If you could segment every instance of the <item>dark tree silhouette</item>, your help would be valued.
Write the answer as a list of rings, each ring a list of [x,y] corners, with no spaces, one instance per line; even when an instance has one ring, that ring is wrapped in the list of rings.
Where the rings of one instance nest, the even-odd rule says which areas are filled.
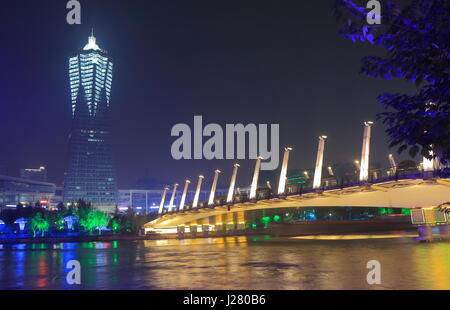
[[[344,37],[354,41],[358,40],[386,48],[386,57],[367,56],[363,58],[361,72],[369,76],[380,77],[385,79],[398,78],[405,79],[416,84],[416,91],[413,95],[384,93],[378,96],[378,100],[387,110],[377,116],[387,125],[387,132],[390,137],[390,147],[397,147],[399,153],[408,149],[413,158],[418,152],[430,159],[438,156],[443,164],[450,162],[450,58],[449,54],[450,36],[450,0],[410,0],[400,1],[403,5],[398,5],[399,1],[381,0],[381,24],[368,25],[367,14],[371,9],[366,9],[367,0],[335,0],[334,13],[342,25],[340,32]]]

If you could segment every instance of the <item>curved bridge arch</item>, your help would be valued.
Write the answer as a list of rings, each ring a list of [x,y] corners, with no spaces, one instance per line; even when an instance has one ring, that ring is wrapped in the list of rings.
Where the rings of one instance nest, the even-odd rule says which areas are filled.
[[[149,231],[160,229],[173,228],[182,225],[189,225],[193,223],[202,223],[203,220],[213,216],[219,216],[236,213],[240,211],[261,210],[266,209],[296,207],[348,207],[411,208],[429,206],[437,206],[449,200],[450,196],[450,179],[418,179],[414,180],[402,180],[355,187],[318,192],[301,195],[294,195],[283,198],[276,198],[251,202],[234,204],[230,208],[226,205],[212,208],[188,210],[181,213],[167,214],[144,225],[144,230]],[[234,220],[239,222],[239,218]]]

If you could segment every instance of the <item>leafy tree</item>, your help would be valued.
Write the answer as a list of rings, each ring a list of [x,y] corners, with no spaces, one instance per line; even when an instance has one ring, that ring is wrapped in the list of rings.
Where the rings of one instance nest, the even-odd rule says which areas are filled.
[[[129,224],[129,230],[133,233],[138,233],[138,232],[142,227],[145,223],[149,222],[149,217],[150,216],[137,214],[137,213],[130,209],[130,211],[129,209],[125,216],[126,220]]]
[[[101,229],[102,227],[106,227],[108,223],[108,218],[106,214],[98,210],[95,210],[91,209],[83,217],[79,218],[79,222],[81,226],[91,234],[97,228],[99,232],[99,236],[101,233]]]
[[[42,216],[41,212],[36,212],[29,220],[29,226],[30,228],[33,232],[33,237],[36,237],[36,231],[40,231],[42,236],[44,236],[45,232],[49,230],[50,226],[50,225],[49,221]]]
[[[62,230],[65,228],[65,224],[63,218],[65,217],[67,213],[67,209],[65,208],[61,209],[57,210],[59,211],[47,211],[45,214],[45,216],[52,225],[54,225],[57,230]]]
[[[76,208],[73,206],[69,207],[69,211],[73,212],[74,213],[70,215],[74,215],[77,216],[80,222],[80,223],[87,218],[88,214],[93,211],[93,208],[89,205],[80,200],[77,204]]]
[[[120,220],[117,218],[115,217],[111,219],[108,225],[109,228],[115,233],[116,233],[120,230],[121,226]]]
[[[385,48],[387,52],[385,57],[368,56],[363,58],[361,72],[367,75],[386,79],[400,78],[416,84],[416,91],[413,95],[384,93],[378,96],[378,100],[387,110],[377,116],[387,125],[387,132],[390,137],[390,147],[398,147],[399,153],[408,149],[412,158],[419,152],[428,159],[438,156],[443,164],[450,162],[450,58],[449,54],[450,36],[450,0],[408,0],[401,6],[398,1],[388,0],[381,1],[381,24],[368,25],[367,18],[366,0],[335,0],[334,13],[342,23],[340,32],[344,37],[354,41],[358,40]]]

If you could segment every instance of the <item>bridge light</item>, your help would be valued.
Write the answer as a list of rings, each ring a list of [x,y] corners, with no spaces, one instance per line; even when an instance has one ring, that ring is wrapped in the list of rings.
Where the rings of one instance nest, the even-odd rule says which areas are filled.
[[[281,195],[285,193],[285,188],[287,179],[286,177],[287,173],[287,169],[289,156],[290,151],[292,151],[292,147],[285,147],[284,152],[283,160],[280,175],[279,184],[277,194],[280,195]]]
[[[422,166],[424,171],[431,171],[439,169],[439,164],[440,166],[439,159],[436,157],[429,159],[425,157],[423,157],[423,162]],[[430,151],[429,152],[430,156],[433,156],[434,154],[432,150]]]
[[[358,171],[360,170],[360,164],[359,160],[355,160],[354,162]]]
[[[162,213],[164,209],[164,205],[165,199],[167,192],[169,189],[170,188],[166,186],[163,191],[163,193],[161,199],[160,206],[158,212],[158,214],[162,214]]]
[[[236,181],[237,174],[238,168],[241,166],[237,163],[236,162],[233,166],[233,171],[231,179],[228,193],[227,198],[227,203],[232,203],[233,201],[234,189]]]
[[[214,204],[214,200],[216,188],[217,187],[218,177],[221,172],[219,169],[216,169],[210,194],[208,202],[208,205],[212,205]]]
[[[371,127],[374,123],[371,121],[368,121],[364,122],[364,129],[363,140],[361,156],[360,169],[360,178],[359,176],[360,181],[366,181],[368,180],[369,172],[369,163],[370,145],[371,131]]]
[[[320,188],[322,179],[322,175],[323,157],[324,151],[325,141],[327,137],[326,135],[321,135],[319,138],[318,150],[317,155],[315,169],[313,184],[313,188],[315,189]]]
[[[188,180],[185,180],[185,184],[180,203],[179,208],[180,211],[184,209],[184,207],[187,191],[189,183],[190,185],[190,180],[186,179]]]
[[[328,166],[328,172],[330,176],[334,176],[334,172],[331,166]]]
[[[177,187],[180,185],[176,183],[173,186],[173,190],[171,198],[169,203],[169,207],[168,211],[171,212],[174,206],[174,203]]]
[[[196,191],[194,196],[193,205],[192,203],[192,208],[196,208],[197,207],[200,193],[200,191],[203,179],[204,179],[204,177],[203,175],[199,175],[198,177],[198,181]]]
[[[251,186],[250,190],[250,194],[249,198],[251,199],[255,199],[256,198],[256,194],[258,182],[259,175],[262,157],[260,156],[259,155],[256,159],[256,162],[253,177]]]
[[[388,157],[391,167],[391,172],[395,174],[397,169],[397,166],[395,160],[393,156],[393,154],[389,154]]]

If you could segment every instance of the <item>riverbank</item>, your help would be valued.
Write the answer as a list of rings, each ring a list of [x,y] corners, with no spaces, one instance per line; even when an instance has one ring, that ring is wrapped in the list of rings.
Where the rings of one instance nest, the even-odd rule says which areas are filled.
[[[25,238],[21,237],[13,238],[10,237],[6,238],[0,238],[0,244],[25,243],[50,243],[73,242],[81,242],[104,241],[108,241],[135,240],[152,240],[161,239],[156,236],[146,235],[148,236],[130,235],[94,235],[90,236],[69,236],[65,237],[61,236],[55,237],[45,237]]]
[[[244,232],[229,234],[225,233],[215,234],[197,234],[195,235],[187,234],[180,238],[179,234],[168,234],[162,235],[158,234],[138,235],[113,235],[69,236],[65,236],[34,237],[0,238],[0,244],[16,244],[21,243],[25,244],[42,243],[65,243],[98,242],[127,241],[147,240],[190,239],[220,238],[231,237],[271,235],[273,237],[279,237],[281,236],[268,234],[263,231],[253,231],[249,232]],[[311,233],[307,234],[295,234],[288,236],[283,236],[285,237],[310,239],[321,239],[317,237],[323,235],[319,233]],[[359,234],[364,233],[368,235],[375,234],[381,232],[370,232],[359,232]],[[402,230],[399,232],[408,233],[414,233],[410,230]],[[344,233],[348,236],[352,236],[356,233]],[[342,232],[341,234],[332,234],[335,236],[342,236]],[[337,239],[347,239],[345,238],[334,238]]]
[[[260,230],[250,231],[234,232],[229,234],[225,233],[204,235],[202,234],[193,235],[187,234],[180,238],[178,234],[163,235],[159,234],[135,235],[130,234],[122,235],[119,234],[115,235],[90,235],[68,236],[27,237],[0,237],[0,244],[30,243],[51,243],[74,242],[101,242],[122,241],[126,240],[130,241],[139,240],[155,240],[178,239],[208,238],[211,237],[225,237],[242,236],[265,235],[264,231]]]
[[[130,234],[112,234],[109,232],[103,235],[90,235],[77,233],[57,234],[51,234],[43,237],[39,236],[35,237],[31,235],[17,235],[0,236],[0,244],[25,243],[50,243],[106,241],[105,242],[128,240],[153,240],[176,239],[188,239],[205,238],[224,237],[243,236],[266,235],[281,237],[308,236],[322,235],[363,234],[372,234],[378,232],[403,231],[416,231],[416,228],[405,217],[399,218],[389,218],[389,221],[374,220],[358,221],[343,220],[335,221],[313,221],[286,223],[272,223],[267,229],[236,230],[206,231],[202,232],[192,231],[173,233],[152,233],[144,235]]]

